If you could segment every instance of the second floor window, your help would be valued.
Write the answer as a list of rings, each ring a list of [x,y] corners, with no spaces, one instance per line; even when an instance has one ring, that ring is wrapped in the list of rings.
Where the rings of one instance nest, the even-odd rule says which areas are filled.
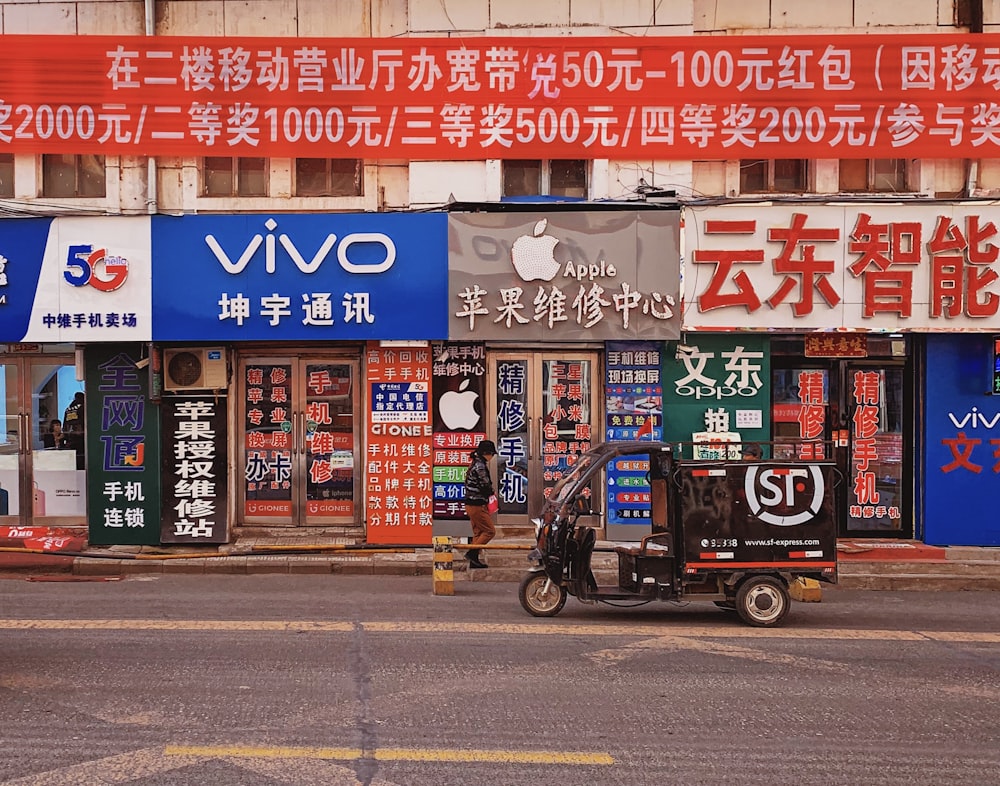
[[[301,197],[345,197],[364,196],[362,160],[357,159],[296,158],[295,163],[295,195]]]
[[[759,193],[801,193],[807,191],[807,161],[803,159],[776,159],[772,160],[740,160],[740,194]]]
[[[908,192],[906,159],[846,159],[839,162],[839,191],[844,192]]]
[[[587,197],[587,162],[583,160],[511,160],[503,162],[503,196],[528,196],[543,195],[582,198]]]
[[[268,195],[268,159],[243,157],[238,158],[228,157],[205,157],[203,164],[203,172],[202,195],[206,197],[260,197]]]
[[[42,196],[53,198],[102,198],[106,196],[105,156],[96,155],[45,154],[42,158]]]

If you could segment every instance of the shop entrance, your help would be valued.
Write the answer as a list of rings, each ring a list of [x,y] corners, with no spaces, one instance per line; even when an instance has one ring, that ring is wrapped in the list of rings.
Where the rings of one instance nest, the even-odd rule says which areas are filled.
[[[47,526],[83,526],[86,522],[86,488],[83,391],[84,383],[76,379],[73,356],[0,356],[0,417],[5,426],[0,451],[0,524],[10,526],[42,525]]]
[[[355,525],[359,514],[360,464],[356,459],[360,445],[357,359],[315,355],[287,357],[261,355],[242,357],[239,364],[240,439],[243,474],[241,498],[244,524],[278,526]]]
[[[912,537],[912,432],[906,428],[908,413],[912,412],[910,375],[905,360],[822,359],[773,357],[772,375],[774,436],[777,443],[786,438],[823,439],[832,443],[833,456],[844,479],[837,489],[838,517],[840,537]]]
[[[498,448],[496,471],[500,506],[498,525],[524,527],[526,519],[540,514],[544,494],[577,462],[578,456],[590,448],[595,435],[602,433],[596,422],[598,398],[596,384],[599,374],[599,357],[596,352],[539,351],[535,352],[496,352],[489,355],[489,385],[492,392],[489,418]],[[596,489],[595,500],[601,500],[600,490]]]

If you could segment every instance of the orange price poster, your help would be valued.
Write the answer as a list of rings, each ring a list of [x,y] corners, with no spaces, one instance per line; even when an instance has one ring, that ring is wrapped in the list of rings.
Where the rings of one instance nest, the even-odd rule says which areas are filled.
[[[382,346],[377,342],[369,342],[366,351],[367,383],[368,388],[366,456],[367,541],[374,544],[430,544],[433,524],[433,463],[432,459],[433,425],[430,396],[431,346]]]

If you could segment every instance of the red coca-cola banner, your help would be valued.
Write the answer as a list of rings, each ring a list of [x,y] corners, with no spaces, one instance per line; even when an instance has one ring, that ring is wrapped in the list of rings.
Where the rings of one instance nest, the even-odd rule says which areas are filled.
[[[634,158],[657,159],[995,157],[1000,139],[1000,35],[907,35],[578,38],[291,39],[235,37],[5,36],[0,56],[0,151],[134,154],[441,159],[528,158]]]

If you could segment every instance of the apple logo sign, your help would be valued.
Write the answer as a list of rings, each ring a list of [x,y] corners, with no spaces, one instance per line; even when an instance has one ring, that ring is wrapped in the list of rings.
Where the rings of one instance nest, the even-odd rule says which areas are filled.
[[[451,430],[471,430],[476,427],[480,420],[480,416],[475,407],[475,403],[479,397],[478,393],[467,389],[472,379],[466,378],[460,383],[458,391],[448,391],[441,395],[438,404],[438,408],[441,419],[446,427]]]
[[[537,280],[551,281],[559,271],[561,265],[554,259],[553,251],[559,240],[553,236],[544,234],[548,219],[542,218],[535,224],[533,235],[522,235],[515,240],[511,248],[511,261],[518,275],[526,282]]]

